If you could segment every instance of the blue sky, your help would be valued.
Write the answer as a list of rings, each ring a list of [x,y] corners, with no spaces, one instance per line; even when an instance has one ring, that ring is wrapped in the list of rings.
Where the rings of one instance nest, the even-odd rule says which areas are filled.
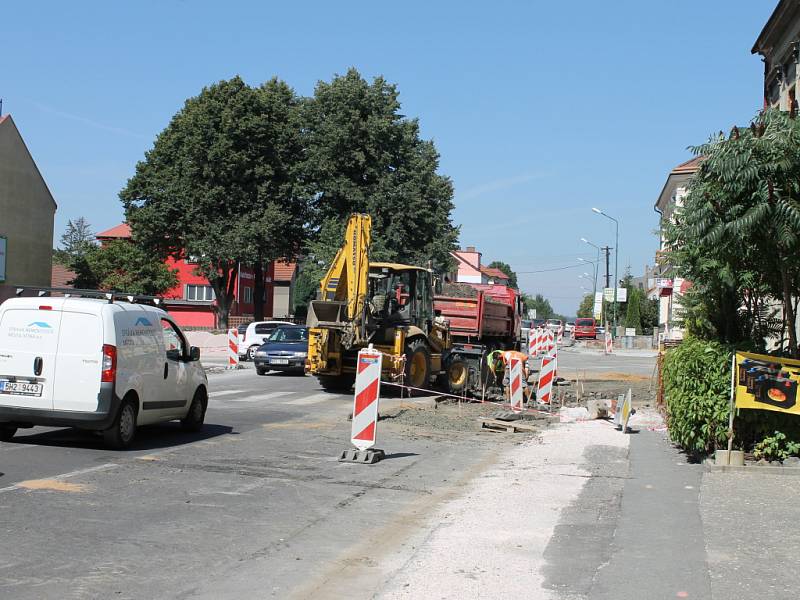
[[[306,96],[318,82],[355,65],[366,77],[382,75],[399,86],[404,114],[419,117],[424,137],[434,139],[441,154],[441,172],[453,178],[456,191],[454,221],[461,225],[461,244],[478,246],[487,262],[500,258],[520,272],[565,267],[596,254],[578,238],[613,245],[614,224],[590,212],[595,205],[620,219],[620,271],[629,263],[635,275],[653,260],[657,216],[652,207],[671,167],[691,157],[686,146],[703,142],[710,133],[749,121],[761,105],[762,63],[749,50],[775,5],[775,1],[717,0],[529,2],[410,1],[395,3],[369,1],[245,2],[156,1],[118,2],[24,2],[5,2],[0,28],[4,56],[0,84],[5,112],[11,112],[57,201],[56,240],[70,217],[86,216],[97,232],[121,222],[122,210],[117,195],[154,138],[188,97],[196,95],[205,84],[238,74],[253,85],[277,75]],[[573,315],[582,294],[579,268],[519,276],[522,289],[545,294],[558,311]]]

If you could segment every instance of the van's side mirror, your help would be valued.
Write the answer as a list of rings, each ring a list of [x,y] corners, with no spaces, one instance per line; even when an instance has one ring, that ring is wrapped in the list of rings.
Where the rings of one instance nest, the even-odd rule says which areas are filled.
[[[189,355],[190,361],[199,361],[200,359],[200,349],[199,347],[191,346],[190,349],[190,357]]]

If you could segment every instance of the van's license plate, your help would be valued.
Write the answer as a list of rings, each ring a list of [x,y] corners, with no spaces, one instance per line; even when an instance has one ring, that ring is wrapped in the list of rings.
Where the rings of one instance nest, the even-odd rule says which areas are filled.
[[[270,359],[269,363],[271,364],[280,365],[288,365],[289,362],[288,359]]]
[[[42,396],[43,384],[37,383],[17,382],[13,382],[6,380],[0,380],[0,394],[8,394],[32,396]]]

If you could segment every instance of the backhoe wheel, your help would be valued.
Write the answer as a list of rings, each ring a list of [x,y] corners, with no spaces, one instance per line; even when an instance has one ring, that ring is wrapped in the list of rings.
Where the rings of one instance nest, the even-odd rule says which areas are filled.
[[[465,388],[468,380],[469,372],[467,363],[461,357],[455,357],[450,362],[446,370],[446,382],[448,391],[454,394],[461,393]]]
[[[426,389],[428,386],[431,369],[431,360],[430,351],[423,339],[416,339],[409,342],[406,347],[406,363],[405,384],[412,387]]]
[[[345,374],[338,376],[318,375],[317,378],[321,386],[325,391],[332,392],[349,392],[355,381],[355,375]]]

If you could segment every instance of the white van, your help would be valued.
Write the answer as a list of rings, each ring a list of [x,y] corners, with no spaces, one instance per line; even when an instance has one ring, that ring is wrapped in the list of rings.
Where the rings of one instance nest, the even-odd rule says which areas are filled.
[[[117,448],[128,447],[134,438],[137,426],[179,419],[185,429],[195,431],[202,427],[207,406],[207,378],[199,360],[199,349],[188,346],[184,335],[164,310],[150,305],[114,301],[112,296],[110,300],[76,297],[11,298],[0,305],[0,440],[9,441],[18,429],[37,425],[73,427],[103,432],[107,444]]]

